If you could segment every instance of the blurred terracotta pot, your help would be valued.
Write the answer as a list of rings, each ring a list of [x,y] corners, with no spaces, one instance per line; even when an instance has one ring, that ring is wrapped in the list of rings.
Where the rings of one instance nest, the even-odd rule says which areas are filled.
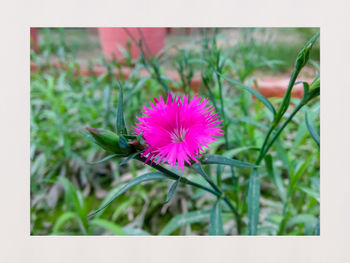
[[[259,91],[263,95],[268,98],[274,97],[281,98],[283,97],[287,89],[289,81],[289,77],[281,77],[277,78],[265,78],[257,80],[257,88],[255,85],[251,86],[253,88]],[[76,70],[75,74],[78,74],[86,76],[95,75],[100,76],[98,75],[106,74],[108,71],[104,66],[100,65],[93,65],[92,69],[86,65],[82,65]],[[202,82],[200,72],[195,72],[194,76],[191,82],[191,88],[197,93]],[[294,86],[291,94],[293,98],[303,98],[303,87],[302,82]],[[116,67],[113,72],[118,78],[122,72],[122,74],[124,78],[128,78],[133,70],[128,67],[122,67],[122,71],[121,73]],[[165,70],[165,75],[177,82],[182,81],[177,71],[170,69]],[[59,62],[55,63],[53,62],[50,66],[66,70],[67,66]],[[39,70],[39,65],[31,61],[31,73]],[[149,72],[145,69],[141,69],[139,73],[141,77],[149,76]],[[312,81],[312,79],[302,78],[297,81],[305,81],[310,84]],[[255,99],[255,96],[251,96]]]
[[[39,49],[38,43],[38,39],[37,28],[30,28],[30,45],[31,49],[32,49],[37,52]]]
[[[137,58],[140,52],[138,45],[136,44],[134,40],[138,42],[142,37],[143,48],[146,55],[156,55],[164,46],[164,41],[166,32],[166,28],[98,28],[101,44],[104,53],[107,59],[114,57],[119,60],[124,59],[119,47],[127,49],[126,43],[129,41],[131,44],[131,54],[132,58]]]
[[[284,95],[287,89],[289,82],[289,77],[284,77],[286,78],[267,78],[259,79],[257,82],[258,86],[257,90],[263,95],[266,97],[278,97],[282,98]],[[303,85],[304,84],[300,83],[294,86],[292,90],[292,97],[295,98],[302,98],[304,92]],[[299,79],[296,81],[305,81],[311,84],[312,80],[308,79]]]

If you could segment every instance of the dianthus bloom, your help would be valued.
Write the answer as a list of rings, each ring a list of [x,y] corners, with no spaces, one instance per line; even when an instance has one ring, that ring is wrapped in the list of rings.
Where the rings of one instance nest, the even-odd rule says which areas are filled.
[[[179,96],[174,96],[169,92],[166,104],[161,96],[154,98],[155,105],[150,101],[150,108],[145,106],[142,117],[136,117],[140,123],[136,123],[137,127],[134,127],[134,134],[142,134],[147,144],[147,148],[142,155],[147,157],[145,162],[156,160],[156,164],[168,162],[170,166],[174,166],[177,162],[179,168],[183,170],[185,161],[191,166],[191,160],[198,162],[197,158],[199,158],[204,151],[204,147],[209,148],[208,144],[218,140],[215,136],[222,135],[223,131],[221,130],[222,126],[217,126],[223,121],[218,119],[217,113],[213,115],[214,107],[208,105],[208,99],[203,99],[196,94],[190,101],[188,95],[185,95],[182,102]]]

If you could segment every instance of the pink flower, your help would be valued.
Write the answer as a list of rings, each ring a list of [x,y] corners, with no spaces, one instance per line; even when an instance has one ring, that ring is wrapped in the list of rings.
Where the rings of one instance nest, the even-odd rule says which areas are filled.
[[[147,156],[145,163],[149,161],[153,162],[155,159],[157,164],[167,162],[173,167],[178,162],[178,167],[183,170],[185,161],[191,166],[191,160],[198,162],[197,158],[201,157],[201,153],[203,153],[205,148],[209,148],[208,144],[218,140],[215,136],[222,135],[223,131],[221,130],[222,126],[217,126],[223,121],[218,119],[217,113],[213,115],[214,107],[208,105],[208,99],[203,100],[196,95],[189,101],[188,95],[185,95],[182,102],[179,96],[174,96],[169,92],[166,104],[161,96],[154,98],[155,105],[150,101],[150,108],[145,106],[142,117],[136,117],[140,123],[136,123],[137,127],[134,127],[134,134],[142,134],[148,146],[141,157]]]

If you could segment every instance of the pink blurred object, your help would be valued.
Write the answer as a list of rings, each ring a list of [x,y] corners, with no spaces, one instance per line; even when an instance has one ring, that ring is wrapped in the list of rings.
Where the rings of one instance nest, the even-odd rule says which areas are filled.
[[[150,55],[148,54],[155,55],[164,47],[164,41],[166,32],[166,28],[98,28],[101,43],[105,56],[109,59],[113,57],[113,55],[116,59],[123,60],[123,55],[119,48],[120,46],[125,49],[127,49],[126,43],[129,41],[131,44],[131,54],[132,58],[137,58],[140,52],[139,48],[135,42],[132,38],[138,41],[143,37],[142,41],[144,50],[146,55]],[[140,36],[140,29],[142,34]],[[132,37],[131,39],[130,34]]]
[[[37,28],[30,28],[30,45],[31,49],[33,49],[36,53],[39,49],[38,42],[38,39]]]
[[[289,82],[289,77],[281,78],[274,77],[276,78],[269,77],[271,78],[263,78],[258,80],[257,83],[258,86],[257,89],[260,93],[266,97],[277,97],[282,98],[284,95],[287,89]],[[292,90],[292,97],[295,98],[302,98],[304,93],[303,83],[299,83],[294,86]],[[297,79],[297,81],[304,81],[310,83],[312,82],[312,79],[302,78],[301,79]],[[255,88],[254,86],[251,88]]]

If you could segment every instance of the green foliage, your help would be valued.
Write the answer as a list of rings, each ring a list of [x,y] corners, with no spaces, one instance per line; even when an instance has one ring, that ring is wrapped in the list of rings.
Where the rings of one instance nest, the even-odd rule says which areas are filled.
[[[165,203],[168,203],[172,198],[178,185],[181,178],[180,176],[171,186],[168,193],[166,198]]]
[[[241,167],[253,168],[257,168],[259,166],[251,164],[242,162],[234,159],[228,158],[224,156],[214,155],[208,155],[204,157],[202,161],[203,164],[219,164],[232,166]]]
[[[121,86],[120,88],[119,98],[118,102],[117,115],[116,127],[119,135],[120,134],[127,134],[126,126],[125,123],[124,119],[123,102],[123,89]]]
[[[226,77],[219,73],[218,73],[219,75],[229,82],[237,86],[246,90],[253,95],[263,103],[273,114],[273,117],[276,113],[275,109],[273,106],[269,101],[268,99],[264,97],[264,96],[254,89],[251,88],[239,82]]]
[[[210,217],[209,234],[210,235],[223,235],[224,233],[222,219],[220,204],[220,202],[216,202],[213,206]]]
[[[171,234],[181,226],[189,224],[191,224],[203,221],[203,220],[207,220],[210,216],[210,211],[195,211],[193,212],[189,212],[185,214],[181,214],[176,216],[172,218],[168,224],[160,231],[159,235],[169,235]]]
[[[161,56],[149,58],[142,55],[134,61],[127,50],[123,51],[131,73],[129,77],[115,76],[113,71],[121,69],[122,65],[116,61],[102,61],[109,71],[101,76],[76,74],[79,67],[76,57],[76,48],[69,44],[70,31],[59,29],[46,29],[41,32],[43,36],[40,52],[31,54],[31,61],[39,63],[39,72],[31,72],[31,234],[36,235],[173,235],[248,235],[319,235],[320,196],[319,163],[319,127],[319,106],[320,80],[318,76],[311,85],[304,83],[304,96],[301,100],[291,98],[291,91],[298,75],[310,59],[315,61],[319,58],[316,37],[304,44],[315,30],[305,31],[298,37],[296,30],[288,32],[301,40],[296,45],[275,45],[261,38],[274,30],[241,29],[236,43],[221,47],[221,43],[226,41],[224,31],[201,29],[200,45],[195,48],[178,49],[177,55],[168,55],[165,50]],[[175,93],[185,92],[193,95],[190,84],[197,70],[204,81],[198,91],[202,97],[208,97],[224,120],[223,125],[225,136],[211,145],[211,149],[198,163],[188,167],[180,174],[165,165],[143,165],[145,160],[130,142],[141,139],[130,135],[136,118],[144,105],[160,94],[164,96],[171,86]],[[284,99],[266,98],[252,88],[256,78],[261,72],[286,71],[286,65],[293,65],[295,60],[295,69]],[[111,132],[104,147],[109,153],[100,149],[102,139],[83,131],[88,126]],[[172,66],[178,71],[180,78],[178,82],[165,76],[165,68]],[[66,69],[58,69],[47,64],[52,57],[57,57]],[[278,49],[282,46],[285,54],[267,54],[266,50]],[[151,76],[140,75],[140,69],[146,69]],[[126,150],[121,154],[116,152],[116,148]]]

